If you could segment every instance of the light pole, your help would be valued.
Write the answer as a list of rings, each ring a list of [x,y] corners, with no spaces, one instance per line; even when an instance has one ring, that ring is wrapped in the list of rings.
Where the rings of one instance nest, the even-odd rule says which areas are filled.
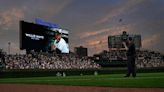
[[[10,56],[10,48],[11,42],[8,42],[8,52]]]

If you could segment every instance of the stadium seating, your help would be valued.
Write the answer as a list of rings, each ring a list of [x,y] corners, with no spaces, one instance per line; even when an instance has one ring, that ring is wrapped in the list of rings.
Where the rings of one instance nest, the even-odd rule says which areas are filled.
[[[80,58],[76,55],[75,54],[63,55],[58,55],[54,53],[38,52],[33,52],[29,54],[19,55],[20,54],[13,55],[9,55],[5,54],[2,61],[2,56],[1,59],[1,66],[2,66],[6,69],[98,69],[102,67],[100,63],[96,63],[99,61],[95,60],[96,57],[91,58],[85,57]],[[138,68],[147,68],[160,67],[164,67],[164,55],[158,52],[146,50],[140,50],[142,51],[137,51],[136,62],[137,69]],[[98,54],[97,54],[99,58],[98,58],[101,62],[105,61],[113,61],[111,62],[105,63],[105,62],[102,64],[107,64],[111,63],[115,65],[117,64],[120,65],[121,63],[120,64],[116,63],[114,63],[114,61],[125,62],[126,60],[126,51],[120,51],[114,50],[116,51],[107,52],[109,51],[104,51]],[[122,64],[124,64],[123,62]]]
[[[136,58],[136,64],[137,68],[141,68],[156,67],[164,67],[164,55],[158,52],[147,50],[139,50],[141,51],[137,51]],[[97,61],[99,60],[103,62],[104,61],[120,61],[125,62],[127,60],[126,51],[116,50],[115,50],[108,52],[109,51],[104,51],[100,53],[95,55],[95,59],[99,58],[98,59]]]

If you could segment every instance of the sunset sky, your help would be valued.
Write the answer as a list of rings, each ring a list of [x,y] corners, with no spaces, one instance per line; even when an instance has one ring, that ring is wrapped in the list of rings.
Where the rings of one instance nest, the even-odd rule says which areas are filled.
[[[126,31],[130,34],[141,34],[142,38],[142,48],[149,49],[157,51],[164,52],[164,0],[0,0],[0,47],[6,51],[7,51],[8,47],[8,42],[11,42],[11,53],[23,53],[19,49],[19,21],[24,20],[30,22],[34,22],[35,18],[40,18],[44,20],[58,24],[62,28],[69,29],[69,41],[71,52],[75,46],[81,46],[87,47],[89,51],[89,55],[100,52],[108,49],[107,41],[108,35],[117,35],[122,33],[122,31]],[[122,19],[122,21],[118,20]]]

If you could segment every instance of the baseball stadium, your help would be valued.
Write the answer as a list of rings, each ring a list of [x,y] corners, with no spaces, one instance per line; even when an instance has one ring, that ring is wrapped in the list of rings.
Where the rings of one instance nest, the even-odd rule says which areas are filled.
[[[48,27],[42,24],[32,23],[27,22],[23,21],[20,21],[20,49],[25,49],[27,53],[22,55],[18,54],[13,55],[11,54],[7,54],[1,50],[1,61],[0,82],[2,86],[0,90],[4,90],[3,87],[6,86],[13,85],[14,88],[25,86],[25,84],[32,85],[32,91],[43,91],[40,89],[37,90],[34,88],[41,84],[41,88],[46,86],[53,85],[57,85],[58,88],[61,84],[65,89],[65,86],[76,87],[91,87],[87,90],[83,89],[83,91],[88,92],[92,90],[92,88],[98,87],[100,90],[111,91],[107,87],[117,88],[122,88],[123,91],[127,88],[137,89],[138,88],[154,88],[150,90],[157,90],[162,91],[164,86],[164,56],[162,53],[148,50],[144,50],[140,49],[142,45],[141,44],[141,35],[128,34],[124,31],[122,34],[114,35],[108,37],[108,45],[109,51],[105,51],[105,50],[90,57],[87,56],[87,48],[82,47],[76,47],[75,52],[71,52],[68,54],[64,54],[49,50],[51,44],[53,40],[53,34],[55,34],[56,30],[63,30],[60,32],[65,32],[61,35],[66,39],[68,45],[68,33],[70,32],[60,29],[56,28],[55,31]],[[137,77],[128,77],[130,78],[123,77],[126,73],[127,69],[126,67],[127,57],[126,52],[124,48],[121,43],[122,41],[126,41],[128,36],[133,37],[137,55],[135,64],[137,69]],[[52,88],[49,92],[56,90],[56,92],[63,89],[57,90]],[[11,92],[13,88],[7,90]],[[70,90],[66,92],[71,92]],[[41,31],[34,31],[39,30]],[[121,89],[114,89],[119,90]],[[139,92],[140,90],[136,91]]]
[[[163,16],[160,17],[163,13],[155,11],[156,15],[150,13],[149,6],[155,6],[152,10],[157,8],[157,4],[162,5],[164,2],[159,0],[160,4],[152,0],[149,2],[146,0],[124,0],[124,3],[120,0],[105,0],[94,2],[78,0],[46,1],[38,0],[39,2],[34,6],[30,6],[36,3],[32,0],[22,2],[16,1],[16,2],[2,1],[2,10],[0,9],[0,54],[0,92],[164,92],[164,58],[163,47],[161,48],[163,42],[161,41],[162,37],[161,35],[163,31],[158,31],[163,29]],[[12,11],[8,12],[5,7],[11,7]],[[52,18],[57,23],[50,22],[47,20]],[[145,13],[144,9],[149,11],[145,11],[149,14],[145,17]],[[153,33],[152,31],[157,30],[158,34]],[[8,33],[9,29],[12,30],[17,30]],[[153,49],[153,46],[160,49],[162,50]],[[55,8],[56,12],[52,11],[51,8]],[[99,20],[100,16],[106,16],[104,17]],[[17,5],[18,2],[23,6]],[[150,32],[146,32],[145,30],[150,30]],[[12,8],[14,7],[21,7],[19,8]],[[105,11],[109,9],[111,11]],[[13,29],[15,25],[16,29]],[[153,35],[148,38],[151,34]],[[35,21],[28,21],[33,20]]]

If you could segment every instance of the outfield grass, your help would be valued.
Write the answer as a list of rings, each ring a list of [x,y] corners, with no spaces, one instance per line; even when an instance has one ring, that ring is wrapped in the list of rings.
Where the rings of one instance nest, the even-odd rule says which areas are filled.
[[[139,73],[136,78],[131,78],[133,77],[127,78],[123,78],[124,74],[119,74],[101,75],[96,75],[98,76],[91,75],[75,76],[57,77],[40,77],[22,78],[4,78],[0,79],[0,83],[9,83],[30,84],[46,84],[63,85],[70,85],[87,86],[100,86],[117,87],[135,87],[143,88],[141,87],[148,88],[146,87],[159,88],[164,88],[164,72],[160,73]]]

